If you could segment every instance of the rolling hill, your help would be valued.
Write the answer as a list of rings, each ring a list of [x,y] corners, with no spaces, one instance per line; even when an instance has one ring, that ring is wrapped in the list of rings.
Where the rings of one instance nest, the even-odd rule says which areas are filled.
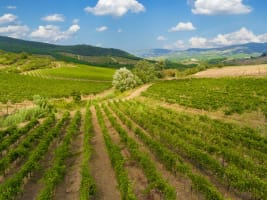
[[[135,52],[135,55],[145,58],[160,59],[164,58],[173,61],[180,61],[197,60],[199,61],[217,59],[227,59],[229,60],[234,59],[247,58],[252,56],[256,57],[262,54],[267,52],[267,43],[248,43],[248,44],[228,46],[219,48],[206,48],[208,49],[200,48],[193,48],[185,50],[177,50],[155,49]]]
[[[134,65],[141,58],[139,58],[124,51],[118,49],[110,48],[105,48],[97,47],[89,45],[77,45],[69,46],[57,45],[45,43],[30,41],[23,40],[0,36],[0,49],[6,51],[19,53],[17,52],[25,52],[34,54],[47,55],[53,56],[54,58],[65,61],[72,61],[70,62],[89,64],[100,66],[115,67],[126,66],[130,67]]]

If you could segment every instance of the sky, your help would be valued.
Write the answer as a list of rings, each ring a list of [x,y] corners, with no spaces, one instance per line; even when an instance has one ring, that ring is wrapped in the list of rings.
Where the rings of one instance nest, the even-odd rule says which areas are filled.
[[[0,0],[0,35],[29,40],[45,42],[65,45],[82,44],[86,44],[103,47],[124,49],[122,50],[132,51],[157,48],[177,49],[198,48],[208,48],[253,42],[263,43],[267,41],[267,26],[266,24],[267,14],[266,10],[267,6],[267,0],[46,0],[42,1],[30,0]]]

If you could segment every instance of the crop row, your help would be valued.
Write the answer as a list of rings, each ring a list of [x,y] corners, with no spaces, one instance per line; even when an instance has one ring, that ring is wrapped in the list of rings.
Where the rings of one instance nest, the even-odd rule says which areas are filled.
[[[12,176],[5,181],[0,187],[0,199],[3,200],[9,200],[14,199],[16,195],[20,193],[23,189],[23,184],[25,184],[25,180],[30,176],[33,171],[38,169],[39,167],[39,162],[43,157],[48,150],[50,144],[53,140],[53,139],[59,135],[61,129],[69,115],[65,115],[57,124],[54,128],[47,132],[43,132],[44,136],[40,141],[37,146],[30,154],[28,159],[20,169]],[[50,123],[43,123],[47,125],[42,127],[42,129],[47,131],[51,125]]]
[[[43,138],[46,131],[50,129],[51,125],[52,127],[56,119],[55,118],[54,115],[50,116],[45,120],[43,124],[42,124],[31,132],[28,136],[27,135],[16,148],[10,150],[0,161],[0,174],[3,174],[10,166],[10,164],[18,159],[26,158],[30,153],[32,151],[30,151],[39,140]]]
[[[66,171],[65,160],[70,154],[70,146],[73,138],[79,131],[80,124],[81,120],[81,114],[78,110],[67,128],[67,132],[58,148],[55,150],[55,154],[52,162],[52,166],[48,169],[46,171],[44,176],[42,180],[44,184],[44,186],[39,193],[37,197],[38,200],[46,200],[51,199],[53,198],[53,194],[55,187],[64,177]]]
[[[139,146],[135,141],[135,140],[129,137],[127,133],[121,126],[107,108],[107,107],[103,105],[104,109],[104,111],[112,125],[116,130],[120,136],[121,140],[126,146],[130,153],[132,158],[141,166],[149,182],[151,187],[154,188],[163,195],[164,198],[169,200],[176,199],[176,194],[175,190],[170,184],[166,182],[156,168],[153,162],[150,158],[149,155],[140,150]]]
[[[267,91],[265,86],[267,85],[267,78],[221,78],[219,79],[187,79],[170,81],[166,81],[155,84],[146,91],[143,95],[157,99],[165,100],[171,103],[177,103],[181,105],[207,110],[218,110],[222,108],[224,109],[225,114],[240,113],[255,111],[261,110],[267,119],[267,110],[266,101]]]
[[[118,106],[135,121],[148,131],[155,138],[164,144],[168,148],[174,152],[178,153],[198,166],[198,167],[212,172],[214,176],[228,186],[236,189],[242,192],[250,192],[254,198],[261,198],[266,196],[267,186],[266,182],[262,180],[253,174],[246,170],[242,170],[234,165],[230,164],[223,166],[217,159],[213,157],[208,153],[200,149],[201,146],[191,143],[192,139],[193,141],[195,137],[185,133],[178,132],[181,130],[170,129],[168,128],[169,122],[157,123],[152,123],[153,116],[151,113],[147,115],[139,108],[138,110],[135,105],[131,107],[125,103],[122,103]],[[157,122],[161,121],[163,119],[159,119]],[[147,120],[149,116],[149,120]]]
[[[34,119],[27,124],[27,125],[20,129],[19,130],[15,128],[12,129],[12,128],[5,132],[6,133],[1,135],[3,136],[4,135],[7,137],[3,138],[1,139],[3,139],[0,144],[0,152],[3,153],[3,151],[7,149],[10,145],[17,141],[17,139],[24,135],[25,135],[34,127],[39,123],[38,120]]]
[[[32,99],[33,95],[38,95],[49,98],[54,97],[54,98],[65,97],[70,96],[73,91],[78,91],[82,94],[95,94],[107,89],[111,86],[111,82],[89,82],[91,83],[81,81],[69,80],[65,80],[49,79],[34,77],[26,75],[21,75],[8,73],[4,73],[0,72],[0,102],[8,102],[6,101],[19,102],[28,99]]]
[[[92,148],[90,144],[92,136],[93,136],[92,116],[88,106],[87,108],[85,116],[84,125],[84,134],[83,149],[83,153],[81,169],[81,176],[82,178],[80,188],[80,200],[88,200],[95,196],[96,192],[96,186],[90,172],[89,164],[92,152]]]
[[[109,154],[110,159],[116,175],[121,195],[121,199],[126,199],[133,200],[137,198],[133,192],[132,185],[129,179],[128,173],[125,168],[124,166],[125,164],[125,160],[122,155],[120,149],[120,147],[113,143],[113,142],[109,134],[108,130],[106,126],[99,106],[96,106],[97,115],[100,126],[102,130],[107,150]]]
[[[206,199],[214,200],[217,199],[223,199],[221,195],[218,191],[207,179],[200,175],[192,172],[191,167],[184,162],[182,158],[165,147],[159,142],[148,136],[143,130],[139,128],[134,126],[132,122],[121,112],[112,104],[108,104],[120,119],[130,129],[141,139],[143,143],[147,145],[148,147],[164,165],[167,169],[176,175],[178,173],[184,176],[188,176],[191,180],[194,188],[205,196]]]
[[[157,124],[170,132],[172,132],[179,137],[184,140],[201,150],[217,157],[218,157],[218,160],[222,160],[223,165],[228,164],[233,164],[242,169],[248,170],[250,172],[262,178],[265,178],[267,174],[267,168],[260,164],[255,163],[250,157],[243,157],[243,151],[237,151],[236,146],[231,140],[223,138],[223,136],[215,133],[203,133],[196,129],[196,124],[190,126],[180,123],[175,120],[171,120],[170,117],[166,119],[165,115],[169,115],[169,112],[165,113],[158,113],[159,108],[152,111],[148,108],[144,106],[142,114],[144,118],[149,117],[151,122]],[[142,106],[141,104],[134,104],[134,108],[137,105]],[[249,152],[249,150],[244,148],[240,150],[246,150]],[[258,146],[262,143],[257,142]],[[230,144],[232,143],[232,147]],[[174,114],[170,115],[173,116]]]

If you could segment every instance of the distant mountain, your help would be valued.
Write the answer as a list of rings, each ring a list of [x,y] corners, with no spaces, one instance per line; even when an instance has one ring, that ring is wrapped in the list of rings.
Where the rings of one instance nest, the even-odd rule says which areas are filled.
[[[158,57],[172,53],[174,51],[167,49],[149,49],[147,50],[141,50],[133,52],[133,54],[139,57],[147,58],[154,57]]]
[[[0,49],[11,52],[25,52],[34,54],[49,55],[61,60],[67,61],[71,61],[81,63],[87,63],[95,65],[101,65],[114,67],[132,65],[141,59],[127,52],[118,49],[108,48],[104,48],[87,45],[77,45],[69,46],[57,45],[45,43],[29,41],[0,36]]]
[[[249,44],[235,45],[218,48],[210,48],[206,49],[198,48],[193,48],[185,50],[173,50],[159,49],[153,50],[155,49],[144,51],[136,52],[135,54],[141,57],[146,58],[154,59],[163,58],[168,59],[172,61],[179,61],[198,60],[202,60],[219,59],[223,58],[228,59],[234,59],[247,58],[251,56],[258,56],[262,54],[267,52],[267,43],[247,43]]]

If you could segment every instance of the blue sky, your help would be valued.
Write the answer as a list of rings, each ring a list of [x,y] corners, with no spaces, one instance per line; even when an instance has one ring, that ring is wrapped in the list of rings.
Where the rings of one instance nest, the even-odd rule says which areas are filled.
[[[154,48],[184,49],[194,47],[199,48],[217,47],[252,42],[267,42],[267,28],[266,24],[267,14],[266,10],[267,6],[266,0],[47,0],[43,1],[29,0],[0,0],[0,35],[3,35],[30,40],[61,44],[89,44],[98,46],[118,48],[130,51]]]

